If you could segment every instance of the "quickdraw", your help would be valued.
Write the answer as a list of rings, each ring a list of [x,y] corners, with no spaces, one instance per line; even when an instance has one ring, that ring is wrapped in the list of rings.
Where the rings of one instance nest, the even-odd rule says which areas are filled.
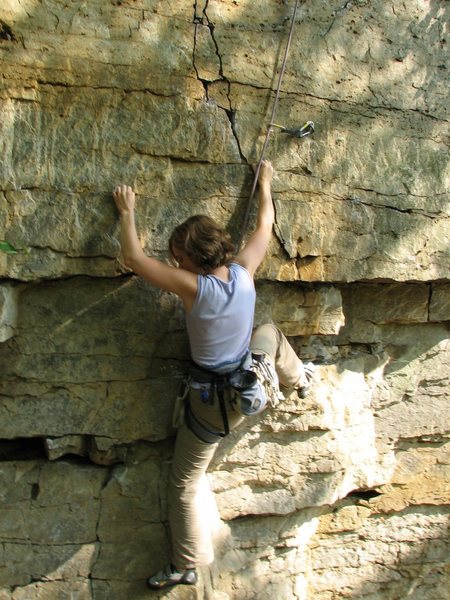
[[[270,124],[271,127],[275,127],[280,129],[282,133],[285,133],[291,136],[301,138],[305,137],[313,133],[315,129],[314,122],[312,121],[307,121],[302,127],[298,128],[289,128],[273,123]]]

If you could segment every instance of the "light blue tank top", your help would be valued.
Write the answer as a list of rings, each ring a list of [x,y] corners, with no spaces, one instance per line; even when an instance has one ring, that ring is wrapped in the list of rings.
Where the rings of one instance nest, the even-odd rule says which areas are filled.
[[[190,345],[192,359],[199,365],[209,369],[216,370],[239,363],[248,350],[253,326],[256,294],[253,281],[248,271],[236,263],[230,263],[229,268],[229,281],[225,282],[213,275],[198,275],[198,288],[197,295],[192,308],[186,315],[186,322]]]

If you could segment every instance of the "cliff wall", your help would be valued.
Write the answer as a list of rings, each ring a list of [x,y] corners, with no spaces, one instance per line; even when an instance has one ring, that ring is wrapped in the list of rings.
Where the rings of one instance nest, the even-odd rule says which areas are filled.
[[[206,212],[225,224],[238,240],[253,179],[251,164],[258,161],[270,117],[294,3],[277,0],[207,0],[194,2],[151,0],[3,0],[0,10],[0,490],[0,600],[138,600],[149,596],[143,580],[168,560],[166,485],[173,447],[172,406],[189,355],[181,308],[175,297],[152,288],[125,270],[120,260],[117,217],[110,192],[117,183],[130,183],[138,191],[137,216],[142,244],[149,253],[166,259],[169,231],[192,213]],[[450,255],[448,126],[449,6],[446,1],[319,0],[300,3],[277,112],[277,123],[294,128],[314,120],[316,133],[301,140],[274,129],[266,155],[273,163],[276,221],[269,252],[257,275],[257,323],[272,321],[282,328],[300,355],[319,364],[311,395],[305,401],[292,394],[280,407],[246,423],[223,442],[208,475],[219,510],[205,491],[202,507],[215,536],[217,561],[201,572],[197,588],[175,589],[160,597],[216,600],[449,599],[450,430],[449,385]]]

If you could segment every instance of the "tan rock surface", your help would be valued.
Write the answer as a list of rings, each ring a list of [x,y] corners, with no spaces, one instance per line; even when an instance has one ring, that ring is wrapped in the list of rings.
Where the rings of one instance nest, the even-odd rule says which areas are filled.
[[[158,292],[135,278],[121,263],[117,219],[110,193],[116,183],[131,183],[138,193],[137,218],[142,244],[148,252],[166,260],[168,235],[174,226],[193,213],[206,212],[226,225],[235,240],[239,240],[254,172],[266,134],[294,3],[271,0],[208,0],[192,3],[156,0],[61,2],[57,0],[5,0],[0,7],[0,284],[0,600],[139,600],[148,597],[143,580],[169,559],[166,486],[173,448],[172,407],[189,354],[181,308],[174,296]],[[275,165],[273,191],[277,220],[267,256],[258,273],[256,323],[273,322],[282,328],[302,358],[319,363],[311,395],[302,401],[293,393],[277,408],[246,422],[222,444],[209,473],[220,515],[209,495],[202,496],[204,514],[215,535],[216,563],[200,571],[197,588],[173,589],[165,598],[209,600],[326,600],[346,598],[380,600],[448,600],[450,468],[449,464],[450,262],[448,115],[448,2],[321,1],[300,3],[276,116],[277,123],[293,128],[313,119],[316,133],[301,140],[274,129],[266,153]]]

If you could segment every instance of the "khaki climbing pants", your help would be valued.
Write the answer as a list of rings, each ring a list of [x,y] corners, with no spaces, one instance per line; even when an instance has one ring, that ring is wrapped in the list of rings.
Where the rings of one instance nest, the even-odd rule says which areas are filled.
[[[169,518],[172,546],[172,563],[181,570],[209,564],[213,561],[214,555],[209,524],[204,516],[201,500],[199,496],[200,483],[204,483],[206,471],[218,447],[218,443],[211,444],[203,442],[184,424],[178,429],[169,484]],[[253,334],[250,346],[252,352],[265,354],[275,366],[282,387],[293,388],[302,383],[304,374],[302,363],[283,334],[274,325],[266,324],[257,328]],[[191,388],[189,395],[191,410],[199,421],[215,430],[223,431],[223,423],[217,398],[212,405],[202,401],[200,391]],[[225,390],[225,397],[230,431],[245,419],[231,405],[229,396]]]

